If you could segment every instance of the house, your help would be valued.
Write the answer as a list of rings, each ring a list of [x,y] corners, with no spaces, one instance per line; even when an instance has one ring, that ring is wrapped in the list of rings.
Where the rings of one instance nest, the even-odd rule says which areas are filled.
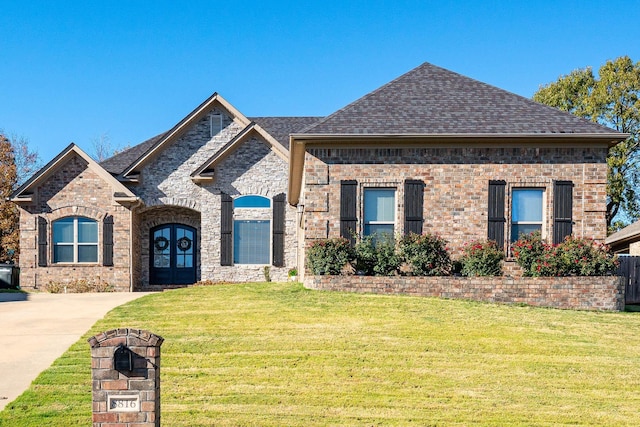
[[[266,266],[272,280],[285,280],[288,268],[304,266],[304,248],[312,241],[329,237],[390,233],[431,232],[446,238],[454,255],[461,253],[464,243],[473,239],[493,239],[506,251],[519,233],[536,230],[555,242],[569,235],[605,239],[606,159],[608,148],[627,136],[618,132],[426,63],[326,117],[247,117],[216,93],[168,131],[98,164],[72,143],[14,193],[11,199],[20,207],[22,284],[39,288],[51,282],[98,278],[122,290],[154,289],[200,281],[264,281]]]
[[[640,256],[640,221],[637,221],[622,229],[612,234],[605,239],[605,243],[610,246],[611,251],[620,255]]]
[[[98,164],[77,146],[72,143],[16,191],[11,198],[20,209],[21,281],[24,288],[42,288],[50,282],[66,282],[74,280],[103,281],[122,291],[146,290],[193,283],[201,280],[220,281],[260,281],[265,279],[265,266],[269,266],[269,275],[274,280],[286,280],[288,269],[296,265],[296,227],[297,209],[286,203],[288,150],[288,135],[318,120],[313,117],[247,118],[218,94],[214,94],[168,131]]]
[[[438,67],[425,63],[299,132],[291,134],[288,192],[289,204],[303,206],[303,218],[299,232],[305,246],[317,239],[342,236],[347,238],[384,231],[399,235],[411,232],[436,234],[446,238],[453,256],[461,255],[464,243],[477,239],[493,239],[508,254],[510,245],[521,233],[539,230],[548,241],[558,243],[568,235],[604,240],[606,236],[605,208],[607,175],[606,156],[610,147],[628,136],[610,129]]]

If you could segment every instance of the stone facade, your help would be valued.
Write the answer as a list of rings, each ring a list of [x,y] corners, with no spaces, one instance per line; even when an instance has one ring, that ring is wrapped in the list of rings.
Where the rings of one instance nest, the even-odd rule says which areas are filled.
[[[140,272],[140,288],[144,289],[149,282],[150,228],[163,223],[177,223],[189,225],[197,229],[198,241],[197,279],[204,281],[228,281],[239,282],[264,280],[264,265],[244,265],[220,266],[220,194],[225,193],[235,198],[244,195],[260,195],[270,199],[287,190],[287,161],[274,153],[264,141],[254,137],[242,144],[215,168],[215,177],[212,183],[195,184],[190,175],[238,134],[243,129],[220,109],[214,109],[209,114],[223,114],[223,130],[211,138],[209,131],[209,115],[204,117],[141,171],[140,183],[134,190],[143,200],[144,205],[139,214],[139,232],[140,265],[135,268]],[[285,267],[268,266],[273,280],[286,280],[287,272],[296,262],[295,242],[296,236],[294,218],[295,208],[288,206],[286,212]]]
[[[234,197],[257,195],[271,199],[287,191],[288,162],[285,156],[276,152],[269,143],[258,135],[247,137],[215,165],[214,180],[198,182],[191,177],[195,171],[236,139],[244,127],[223,108],[213,106],[209,110],[145,163],[135,180],[131,182],[124,180],[124,184],[138,199],[127,203],[119,203],[115,196],[119,190],[99,173],[97,163],[90,167],[81,155],[73,156],[34,184],[30,203],[20,202],[21,224],[21,285],[27,289],[41,289],[51,282],[64,284],[79,280],[106,282],[118,291],[162,289],[172,287],[172,283],[150,286],[152,243],[150,233],[153,228],[167,224],[184,225],[195,229],[195,281],[261,281],[265,279],[265,265],[221,265],[221,193]],[[99,222],[98,263],[53,263],[52,222],[65,217],[85,217]],[[288,270],[297,266],[296,225],[296,208],[285,204],[284,266],[267,265],[272,280],[286,281]],[[103,225],[106,218],[113,218],[113,265],[104,266]],[[210,116],[222,115],[222,129],[211,137]],[[42,266],[38,255],[43,240],[47,244],[47,266]],[[271,220],[271,209],[261,211],[261,219]],[[46,236],[40,235],[42,219],[47,222]]]
[[[397,276],[388,277],[376,276],[307,276],[303,284],[309,289],[384,294],[400,294],[416,296],[471,300],[495,303],[524,304],[533,306],[566,309],[616,311],[623,311],[625,306],[623,278],[615,276],[595,277],[542,277],[538,278],[522,277],[419,277]]]
[[[423,180],[425,184],[424,197],[423,232],[440,235],[449,242],[449,249],[454,256],[461,255],[463,244],[472,240],[487,238],[488,180],[506,180],[505,218],[505,248],[509,243],[510,195],[514,188],[539,188],[544,189],[543,236],[548,237],[553,233],[554,180],[573,181],[573,235],[603,241],[606,235],[605,211],[607,166],[606,162],[607,146],[582,147],[548,146],[537,147],[487,146],[471,142],[463,144],[435,147],[425,146],[414,148],[324,148],[316,146],[306,149],[303,198],[306,242],[340,235],[340,180],[358,180],[357,207],[360,234],[362,233],[363,189],[375,187],[394,188],[396,193],[395,233],[403,234],[404,204],[403,183],[405,179]]]

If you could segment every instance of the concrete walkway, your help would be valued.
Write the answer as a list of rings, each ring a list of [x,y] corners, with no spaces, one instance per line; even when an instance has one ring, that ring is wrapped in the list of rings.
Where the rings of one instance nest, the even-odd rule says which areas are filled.
[[[97,293],[75,294],[50,294],[42,293],[30,294],[27,301],[2,301],[13,295],[0,293],[0,411],[29,387],[38,374],[48,367],[110,310],[120,305],[143,296],[148,293]]]

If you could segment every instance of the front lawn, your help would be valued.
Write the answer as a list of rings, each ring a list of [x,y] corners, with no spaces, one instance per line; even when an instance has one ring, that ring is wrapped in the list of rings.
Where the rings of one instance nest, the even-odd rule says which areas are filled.
[[[86,339],[98,332],[120,327],[144,328],[165,338],[162,348],[162,425],[167,426],[353,426],[586,425],[636,426],[640,399],[640,313],[593,313],[399,296],[365,295],[309,291],[296,284],[260,283],[189,288],[150,295],[113,310],[34,382],[30,389],[0,413],[0,426],[90,426],[91,414],[90,351]]]

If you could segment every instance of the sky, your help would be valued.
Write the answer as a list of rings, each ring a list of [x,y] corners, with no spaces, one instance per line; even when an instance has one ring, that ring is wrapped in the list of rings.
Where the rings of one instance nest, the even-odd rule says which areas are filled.
[[[596,70],[607,61],[627,54],[635,62],[640,61],[640,5],[637,0],[521,1],[302,1],[146,1],[0,0],[0,59],[0,128],[6,136],[26,138],[45,164],[73,142],[92,155],[95,141],[106,138],[114,149],[134,145],[169,129],[216,91],[246,116],[325,116],[425,62],[433,64],[529,98],[539,88],[576,69],[591,66]]]

